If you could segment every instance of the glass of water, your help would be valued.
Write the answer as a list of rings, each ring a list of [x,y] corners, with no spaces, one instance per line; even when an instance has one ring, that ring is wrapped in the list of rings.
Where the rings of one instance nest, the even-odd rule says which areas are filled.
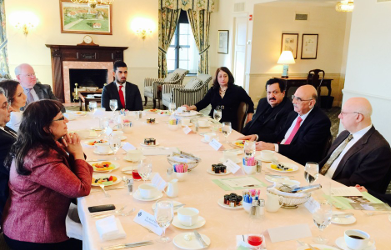
[[[139,174],[142,178],[145,184],[146,179],[147,181],[149,177],[152,172],[152,163],[149,162],[145,160],[142,160],[138,166],[138,172]]]
[[[117,111],[118,105],[118,101],[115,99],[111,99],[109,103],[109,106],[112,111],[115,112],[116,109]]]
[[[329,241],[321,235],[324,229],[331,223],[332,213],[332,208],[330,203],[325,200],[320,202],[318,207],[312,215],[314,223],[318,228],[320,231],[319,236],[313,238],[313,241],[320,244],[325,244]]]
[[[171,239],[167,236],[165,236],[165,233],[166,229],[171,223],[173,219],[174,215],[173,209],[173,205],[172,201],[166,200],[157,200],[156,205],[154,213],[157,224],[163,229],[163,233],[161,237],[158,241],[163,243],[167,243],[171,241]]]
[[[245,141],[244,146],[244,153],[246,158],[254,157],[256,152],[256,142],[254,141]]]
[[[97,106],[97,102],[96,101],[93,101],[89,102],[89,109],[92,114],[94,114],[95,110],[96,112]]]
[[[172,113],[175,111],[176,107],[176,103],[169,103],[168,107],[171,114]]]
[[[115,135],[111,134],[109,137],[109,145],[112,150],[113,150],[114,154],[116,154],[121,147],[121,137],[119,135]]]
[[[305,166],[304,173],[305,178],[309,185],[310,184],[311,184],[317,180],[319,172],[319,164],[315,162],[307,162]]]
[[[213,115],[214,121],[215,119],[218,123],[221,119],[222,117],[222,110],[220,106],[218,106],[214,109]]]
[[[223,122],[222,125],[222,133],[224,134],[225,138],[225,142],[228,143],[228,139],[227,139],[230,134],[231,134],[232,130],[231,122]]]

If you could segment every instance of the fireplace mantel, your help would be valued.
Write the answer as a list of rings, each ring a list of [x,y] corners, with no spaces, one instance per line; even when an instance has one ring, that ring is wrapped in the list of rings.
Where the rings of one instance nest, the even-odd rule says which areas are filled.
[[[50,48],[51,52],[52,75],[53,83],[53,89],[54,93],[60,100],[60,101],[64,102],[64,81],[63,62],[67,61],[82,62],[114,62],[118,60],[124,60],[123,51],[129,47],[118,47],[96,46],[81,45],[77,46],[67,45],[56,45],[46,44],[46,47]]]

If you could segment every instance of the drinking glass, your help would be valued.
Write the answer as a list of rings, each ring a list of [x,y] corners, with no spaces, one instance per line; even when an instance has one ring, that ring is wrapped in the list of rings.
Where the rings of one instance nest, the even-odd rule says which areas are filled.
[[[244,146],[244,153],[246,158],[254,157],[256,152],[256,142],[254,141],[245,141]]]
[[[264,239],[263,235],[251,234],[249,234],[247,239],[247,243],[253,247],[250,249],[261,249],[261,246],[264,240]]]
[[[168,107],[171,114],[172,113],[175,111],[176,107],[176,103],[169,103]]]
[[[89,102],[89,110],[90,110],[93,115],[94,113],[97,108],[97,102],[96,101],[93,101]]]
[[[306,181],[310,184],[311,184],[317,180],[319,172],[319,164],[315,162],[307,162],[305,166],[305,170],[304,174]]]
[[[315,243],[324,244],[328,242],[328,239],[325,238],[321,235],[324,229],[331,223],[332,213],[332,208],[330,203],[325,200],[320,202],[319,201],[319,206],[312,215],[314,223],[319,228],[320,232],[318,237],[314,237],[313,240]]]
[[[111,99],[109,103],[109,106],[112,111],[115,112],[116,109],[117,111],[118,105],[118,101],[115,99]]]
[[[138,174],[140,175],[144,182],[147,180],[152,172],[152,164],[144,160],[143,161],[142,160],[138,166]]]
[[[222,117],[222,110],[220,106],[218,106],[214,109],[213,115],[214,121],[215,119],[218,123],[221,119]]]
[[[109,145],[112,150],[113,150],[114,154],[114,156],[121,147],[121,138],[120,136],[111,134],[109,138]]]
[[[230,134],[231,134],[232,130],[231,122],[223,122],[222,125],[222,133],[224,134],[225,138],[225,142],[228,143],[228,139],[227,139]]]
[[[173,209],[173,205],[172,201],[166,200],[159,200],[156,202],[155,213],[154,211],[155,218],[159,226],[163,229],[163,233],[161,237],[160,237],[158,241],[164,243],[170,242],[171,240],[169,237],[165,236],[165,233],[166,229],[171,223],[173,219],[174,215]]]

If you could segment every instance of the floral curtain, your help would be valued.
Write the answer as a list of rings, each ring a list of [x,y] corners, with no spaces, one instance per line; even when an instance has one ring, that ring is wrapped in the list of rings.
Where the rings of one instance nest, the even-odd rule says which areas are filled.
[[[199,72],[202,73],[208,74],[209,70],[209,59],[208,57],[209,41],[210,13],[215,9],[215,0],[159,0],[159,63],[159,77],[162,78],[166,76],[167,72],[166,52],[169,46],[176,28],[181,9],[187,11],[188,18],[191,25],[195,40],[200,53]]]
[[[9,71],[8,63],[7,48],[6,27],[6,26],[5,5],[5,3],[4,5],[5,0],[0,0],[0,24],[1,22],[0,29],[0,77],[5,78],[10,78]]]

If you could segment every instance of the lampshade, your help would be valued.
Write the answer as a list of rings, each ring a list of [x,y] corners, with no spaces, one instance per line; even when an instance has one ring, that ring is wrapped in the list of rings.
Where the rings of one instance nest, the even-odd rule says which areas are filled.
[[[336,4],[336,11],[339,12],[352,12],[354,8],[354,5],[353,0],[342,0]]]
[[[278,62],[276,63],[281,64],[285,64],[283,65],[291,64],[295,64],[294,58],[292,52],[290,51],[283,51],[279,58]]]

